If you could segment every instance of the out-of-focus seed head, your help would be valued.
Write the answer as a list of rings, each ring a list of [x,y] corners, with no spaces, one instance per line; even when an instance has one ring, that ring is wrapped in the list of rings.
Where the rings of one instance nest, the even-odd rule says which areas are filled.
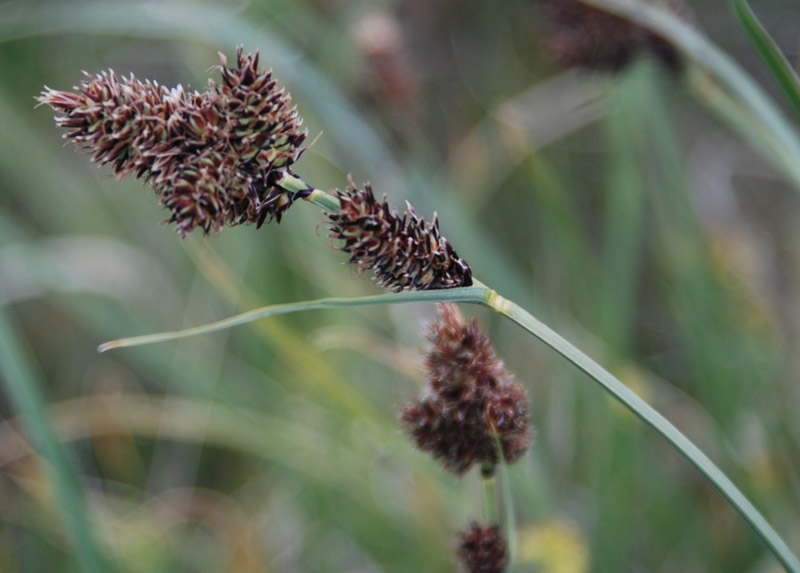
[[[374,196],[370,185],[366,184],[362,190],[351,183],[346,191],[336,191],[341,204],[341,210],[326,213],[332,239],[343,242],[337,247],[350,255],[348,262],[356,265],[361,271],[372,270],[378,283],[393,291],[443,289],[473,285],[471,269],[464,260],[460,259],[452,246],[440,233],[436,215],[431,223],[427,223],[417,215],[410,204],[402,217],[390,209],[386,200],[378,201]]]
[[[576,0],[539,0],[545,10],[545,46],[552,60],[564,66],[576,66],[611,71],[621,69],[636,56],[647,53],[652,54],[673,71],[681,71],[681,61],[679,53],[668,41],[650,31],[622,18]],[[681,0],[667,0],[666,6],[678,16],[687,21],[692,19],[689,10]]]
[[[507,560],[507,553],[506,544],[501,535],[499,525],[482,526],[477,523],[473,522],[468,530],[460,534],[458,553],[459,559],[465,570],[469,573],[503,573]]]
[[[402,409],[399,416],[406,430],[421,450],[428,452],[442,463],[444,468],[457,474],[463,474],[476,463],[482,466],[484,473],[491,474],[501,459],[511,464],[524,455],[531,443],[532,435],[528,411],[528,397],[522,386],[513,380],[493,351],[488,338],[479,329],[475,320],[466,321],[455,304],[442,302],[439,306],[440,318],[430,326],[428,334],[431,344],[425,355],[425,365],[427,385],[420,399]]]
[[[289,97],[279,88],[269,72],[258,68],[258,55],[247,54],[238,48],[236,68],[228,67],[225,57],[221,55],[222,84],[211,81],[207,92],[187,92],[180,86],[170,90],[151,81],[140,82],[134,76],[118,78],[112,71],[90,76],[71,92],[46,89],[38,99],[58,112],[57,125],[67,129],[64,136],[92,155],[92,161],[110,165],[120,177],[132,174],[145,180],[155,191],[161,203],[171,211],[170,221],[175,223],[180,234],[184,235],[199,227],[206,233],[220,230],[225,224],[262,223],[273,218],[279,220],[293,199],[275,185],[276,179],[298,159],[307,133]]]

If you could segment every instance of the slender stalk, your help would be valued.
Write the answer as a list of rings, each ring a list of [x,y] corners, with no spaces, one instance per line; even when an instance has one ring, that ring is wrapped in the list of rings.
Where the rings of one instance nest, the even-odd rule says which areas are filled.
[[[337,211],[341,209],[341,205],[339,199],[327,192],[314,188],[298,177],[283,170],[274,184],[290,193],[300,194],[304,199],[328,211]]]
[[[500,522],[500,512],[498,502],[497,481],[496,477],[493,473],[489,475],[483,475],[483,487],[486,516],[486,521],[491,524],[498,523]]]
[[[104,352],[113,349],[165,342],[215,332],[271,316],[286,314],[302,311],[319,309],[413,302],[458,302],[483,303],[488,289],[484,286],[444,290],[416,291],[357,298],[328,298],[302,302],[267,306],[204,325],[178,331],[164,332],[109,341],[98,346],[98,352]]]
[[[282,170],[275,182],[275,184],[290,193],[307,193],[313,189],[312,187],[296,176],[290,173],[286,170]]]
[[[508,464],[504,461],[497,466],[495,475],[499,478],[500,486],[500,493],[502,501],[504,538],[506,540],[508,556],[506,570],[510,572],[516,559],[517,546],[516,523],[516,515],[514,501],[511,491],[509,475]],[[502,452],[502,448],[498,438],[498,451]]]

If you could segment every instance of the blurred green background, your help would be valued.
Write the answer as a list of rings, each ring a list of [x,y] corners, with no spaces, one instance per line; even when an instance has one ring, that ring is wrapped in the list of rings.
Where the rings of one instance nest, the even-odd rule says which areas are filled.
[[[295,171],[319,188],[343,188],[349,173],[401,208],[406,198],[428,219],[438,211],[443,232],[481,280],[531,311],[618,376],[693,439],[743,490],[796,551],[800,548],[800,304],[800,199],[794,189],[726,125],[695,100],[682,82],[644,59],[617,75],[558,69],[542,51],[540,9],[531,1],[419,0],[255,0],[248,2],[0,1],[0,297],[8,323],[0,342],[35,379],[47,409],[29,403],[34,426],[55,429],[80,480],[91,530],[114,568],[127,571],[455,571],[453,536],[484,511],[477,470],[460,479],[447,475],[399,433],[396,408],[421,390],[421,326],[434,318],[434,305],[420,304],[310,313],[274,318],[234,330],[162,345],[97,354],[96,345],[109,339],[197,325],[262,305],[329,296],[358,296],[380,292],[371,281],[357,278],[328,244],[319,208],[298,203],[279,226],[226,228],[219,236],[178,238],[150,190],[135,180],[118,181],[64,144],[48,109],[33,106],[44,85],[63,90],[104,69],[203,90],[218,51],[255,50],[292,94],[315,142]],[[492,335],[496,351],[530,392],[538,443],[509,473],[518,520],[518,571],[777,571],[779,566],[731,508],[680,456],[585,377],[517,328],[479,308],[463,308]],[[31,381],[6,375],[0,398],[0,572],[79,570],[72,542],[81,523],[64,526],[57,487],[18,410]],[[701,28],[784,103],[725,2],[698,0],[691,5]],[[752,1],[753,8],[790,58],[797,58],[800,9],[794,0]]]

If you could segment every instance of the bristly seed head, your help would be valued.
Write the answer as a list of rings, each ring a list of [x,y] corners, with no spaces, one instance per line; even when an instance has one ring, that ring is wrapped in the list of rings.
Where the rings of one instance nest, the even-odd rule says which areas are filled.
[[[440,233],[436,214],[431,224],[427,223],[415,213],[409,203],[403,217],[390,209],[386,200],[378,201],[374,196],[370,185],[366,184],[363,189],[359,189],[351,182],[346,191],[337,191],[337,196],[341,204],[341,210],[326,212],[332,239],[344,242],[337,247],[350,255],[348,262],[356,265],[362,271],[371,269],[380,285],[393,291],[445,289],[472,285],[472,272],[466,262],[458,257],[453,247]]]
[[[475,320],[467,322],[455,304],[442,303],[438,305],[440,318],[430,326],[428,337],[432,344],[425,355],[427,385],[421,399],[404,407],[399,416],[407,431],[418,447],[440,461],[446,470],[462,475],[475,463],[481,464],[485,475],[491,475],[496,465],[502,460],[512,464],[524,455],[531,443],[532,435],[528,411],[528,396],[522,386],[514,381],[495,354],[487,336],[480,331]]]
[[[499,525],[489,525],[484,527],[473,521],[468,530],[461,533],[459,543],[458,556],[467,573],[503,573],[507,560],[507,553],[506,544],[500,533]]]
[[[64,136],[92,155],[92,160],[101,164],[110,164],[120,177],[132,174],[145,180],[155,191],[161,203],[171,211],[170,222],[176,222],[178,233],[185,235],[198,227],[206,233],[220,230],[225,224],[262,223],[273,218],[278,221],[295,198],[274,185],[277,177],[300,157],[307,132],[288,95],[278,87],[270,72],[258,68],[258,54],[246,54],[240,46],[237,51],[237,68],[228,67],[225,55],[220,54],[222,84],[210,81],[208,91],[187,93],[180,85],[171,90],[150,81],[141,82],[133,76],[119,78],[111,71],[90,76],[71,92],[46,89],[38,99],[63,115],[56,116],[56,125],[68,129]]]

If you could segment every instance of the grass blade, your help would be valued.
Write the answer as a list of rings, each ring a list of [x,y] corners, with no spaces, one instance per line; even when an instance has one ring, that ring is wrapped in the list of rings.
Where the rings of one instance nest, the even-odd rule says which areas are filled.
[[[512,320],[560,354],[598,383],[628,409],[654,429],[678,451],[708,480],[739,513],[787,570],[796,573],[800,572],[800,562],[783,540],[746,497],[708,457],[672,424],[615,377],[551,329],[514,303],[492,292],[489,298],[489,306]]]
[[[769,69],[775,77],[784,93],[797,114],[800,116],[800,78],[773,39],[757,18],[746,0],[733,0],[733,5],[737,16],[742,26]]]
[[[272,316],[310,310],[333,308],[416,302],[468,302],[479,303],[487,299],[489,288],[474,286],[463,288],[410,292],[351,298],[330,298],[294,303],[267,306],[240,314],[215,322],[200,326],[182,330],[121,339],[107,342],[98,347],[98,352],[104,352],[112,349],[164,342],[210,333],[234,327]]]
[[[60,505],[66,535],[73,545],[77,559],[82,570],[96,572],[108,570],[108,565],[96,542],[87,514],[85,500],[68,458],[52,427],[44,400],[39,390],[41,386],[32,366],[34,362],[28,352],[20,342],[16,330],[2,305],[0,305],[0,374],[10,397],[22,415],[36,450],[47,462],[47,469],[57,500]]]

